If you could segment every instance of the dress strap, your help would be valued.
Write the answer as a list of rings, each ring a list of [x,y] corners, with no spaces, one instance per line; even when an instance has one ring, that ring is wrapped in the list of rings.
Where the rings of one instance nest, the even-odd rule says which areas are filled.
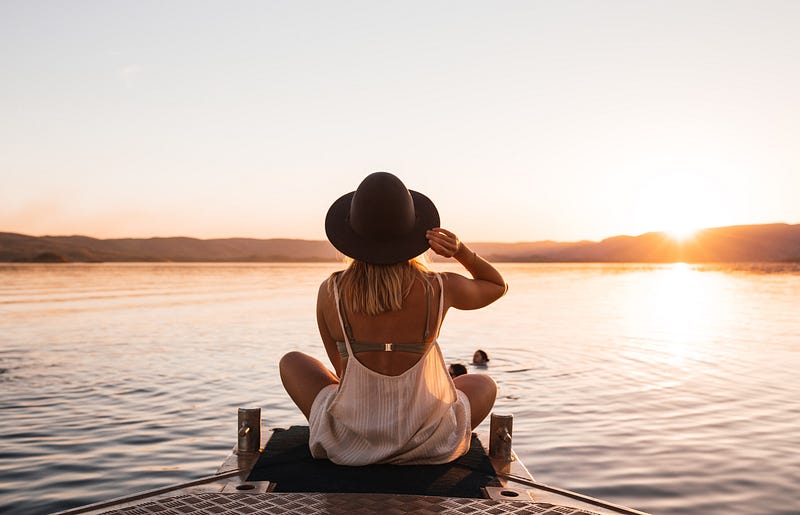
[[[440,288],[439,295],[439,307],[436,328],[436,339],[438,339],[439,333],[441,327],[443,315],[444,297],[444,290],[443,281],[440,273],[434,273],[439,283]]]
[[[432,289],[428,281],[425,279],[426,299],[426,317],[423,336],[422,341],[423,345],[427,342],[430,332],[429,327],[430,317],[431,293]]]

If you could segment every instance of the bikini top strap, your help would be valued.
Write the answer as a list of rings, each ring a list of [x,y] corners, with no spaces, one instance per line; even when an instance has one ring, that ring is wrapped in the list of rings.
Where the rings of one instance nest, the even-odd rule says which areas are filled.
[[[339,320],[345,339],[345,348],[351,355],[350,342],[353,340],[352,335],[352,330],[345,316],[342,304],[342,300],[339,291],[339,282],[342,272],[337,272],[334,278],[334,296]],[[341,354],[342,349],[338,348]]]
[[[431,294],[432,288],[427,279],[424,280],[426,292],[426,317],[423,336],[422,343],[425,344],[427,343],[430,332],[429,327],[430,318],[430,314]]]

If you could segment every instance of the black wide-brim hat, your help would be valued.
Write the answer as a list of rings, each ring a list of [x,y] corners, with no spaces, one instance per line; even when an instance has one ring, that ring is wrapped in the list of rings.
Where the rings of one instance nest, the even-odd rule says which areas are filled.
[[[387,172],[376,172],[367,176],[354,192],[343,195],[332,204],[326,216],[325,227],[327,237],[334,247],[348,257],[372,264],[391,264],[406,261],[423,253],[430,247],[425,232],[440,225],[440,219],[436,207],[428,197],[416,191],[408,190],[399,178]]]

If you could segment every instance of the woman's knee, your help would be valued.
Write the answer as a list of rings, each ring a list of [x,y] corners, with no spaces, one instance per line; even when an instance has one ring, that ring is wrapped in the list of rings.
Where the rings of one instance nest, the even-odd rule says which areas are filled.
[[[457,388],[464,390],[468,389],[472,391],[480,392],[485,395],[496,396],[498,389],[496,382],[488,374],[469,374],[455,377],[454,382]]]
[[[469,375],[459,376],[454,379],[457,388],[466,394],[469,400],[471,409],[471,424],[473,429],[479,425],[489,414],[495,402],[498,390],[497,384],[490,376],[483,374],[467,374]]]
[[[480,383],[481,383],[479,388],[483,395],[484,395],[485,401],[492,405],[496,399],[498,391],[498,386],[494,379],[488,375],[484,374],[477,374],[473,376],[477,379],[480,378]]]
[[[279,370],[280,376],[285,386],[290,383],[299,387],[304,388],[310,385],[313,386],[318,382],[328,383],[337,382],[338,378],[325,367],[324,364],[314,357],[298,351],[292,351],[282,356],[279,362]]]
[[[293,351],[284,355],[279,362],[280,377],[286,391],[307,418],[310,416],[310,410],[314,400],[321,389],[331,384],[335,384],[338,380],[320,361],[313,357],[298,351]]]
[[[304,363],[308,360],[309,356],[301,352],[297,351],[290,351],[281,357],[279,364],[279,370],[283,373],[288,370],[293,369],[300,365],[302,363]]]

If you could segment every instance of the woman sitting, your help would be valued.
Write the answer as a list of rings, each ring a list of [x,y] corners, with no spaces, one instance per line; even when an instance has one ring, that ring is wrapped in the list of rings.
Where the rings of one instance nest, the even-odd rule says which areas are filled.
[[[486,374],[469,374],[451,378],[436,339],[446,312],[451,308],[466,310],[481,308],[500,298],[507,289],[500,272],[461,242],[451,231],[440,228],[437,208],[425,195],[409,190],[393,174],[378,172],[368,175],[355,191],[340,197],[329,209],[325,223],[328,240],[352,261],[344,271],[334,273],[320,285],[317,300],[317,318],[320,335],[334,372],[312,356],[293,351],[281,358],[280,373],[285,389],[309,421],[311,454],[316,458],[325,458],[342,465],[391,464],[432,464],[450,462],[468,451],[472,430],[489,414],[498,392],[495,382]],[[430,248],[439,255],[457,260],[471,275],[431,272],[416,258]]]

